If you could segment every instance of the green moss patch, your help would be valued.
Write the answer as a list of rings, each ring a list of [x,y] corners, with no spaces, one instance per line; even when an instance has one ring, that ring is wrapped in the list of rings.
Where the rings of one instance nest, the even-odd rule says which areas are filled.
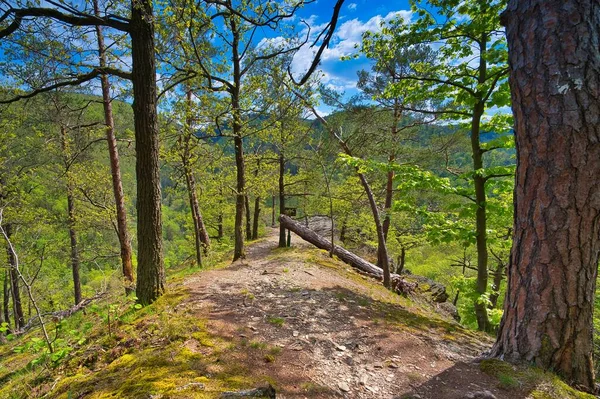
[[[530,398],[535,399],[594,399],[594,396],[574,389],[565,383],[558,377],[554,374],[547,372],[535,367],[519,366],[512,365],[497,359],[486,359],[481,362],[480,369],[485,373],[498,379],[498,387],[507,390],[518,390],[528,392]]]

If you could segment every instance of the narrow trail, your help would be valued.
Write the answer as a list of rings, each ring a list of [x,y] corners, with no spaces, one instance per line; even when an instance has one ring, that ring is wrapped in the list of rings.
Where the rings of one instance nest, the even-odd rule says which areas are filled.
[[[243,363],[256,379],[273,382],[277,389],[277,398],[399,398],[408,397],[425,399],[468,398],[470,393],[487,390],[498,399],[512,397],[493,387],[492,379],[478,370],[472,359],[486,349],[479,336],[460,328],[456,323],[413,313],[409,307],[404,307],[396,295],[388,292],[377,283],[355,273],[339,262],[329,259],[326,253],[317,250],[297,237],[292,237],[292,249],[277,249],[277,236],[273,229],[266,238],[249,246],[246,259],[222,269],[206,271],[187,278],[184,283],[190,293],[185,306],[197,316],[208,320],[208,330],[240,349],[235,350],[236,362]],[[206,350],[190,340],[188,347],[192,350]],[[259,357],[251,348],[265,348]]]

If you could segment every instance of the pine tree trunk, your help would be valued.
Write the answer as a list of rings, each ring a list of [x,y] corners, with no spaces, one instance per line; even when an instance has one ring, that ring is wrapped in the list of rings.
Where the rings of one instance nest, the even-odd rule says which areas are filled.
[[[532,363],[560,374],[567,382],[590,391],[594,390],[594,371],[592,362],[593,314],[595,287],[600,249],[600,135],[600,4],[594,0],[510,0],[503,16],[509,47],[510,78],[515,126],[517,158],[513,244],[508,275],[508,287],[499,334],[491,355],[510,361]]]
[[[255,197],[254,213],[253,218],[252,239],[256,240],[258,237],[259,220],[260,216],[261,208],[261,200],[260,196]]]
[[[107,75],[101,75],[101,83],[107,140],[116,210],[117,218],[117,230],[120,249],[123,276],[125,280],[125,289],[127,294],[133,292],[134,281],[134,277],[132,261],[132,251],[129,231],[127,225],[127,217],[124,194],[122,184],[119,155],[115,133],[109,80]],[[99,64],[101,68],[107,66],[103,33],[102,26],[95,26],[96,30],[99,56]],[[99,17],[100,13],[98,0],[94,0],[93,3],[95,15]]]
[[[154,31],[152,1],[148,0],[133,0],[131,10],[132,79],[133,87],[133,108],[136,146],[137,208],[138,230],[137,228],[138,255],[136,295],[140,304],[150,304],[164,293],[165,277],[163,258],[161,203],[161,190],[159,168],[159,135],[157,115],[157,97]]]

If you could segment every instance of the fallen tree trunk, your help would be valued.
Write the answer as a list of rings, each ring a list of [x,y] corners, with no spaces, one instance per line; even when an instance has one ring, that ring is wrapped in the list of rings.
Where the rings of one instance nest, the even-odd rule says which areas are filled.
[[[107,291],[104,291],[99,293],[92,297],[84,299],[78,304],[68,309],[64,310],[41,314],[42,317],[48,317],[57,322],[71,316],[79,311],[83,310],[87,306],[91,303],[105,296]],[[39,325],[38,316],[32,318],[23,326],[18,330],[13,333],[16,335],[21,335],[25,333],[30,329]]]
[[[321,249],[331,251],[331,242],[319,235],[315,232],[297,222],[285,215],[280,215],[279,220],[282,226],[292,231],[306,241]],[[335,245],[333,252],[334,255],[347,264],[363,272],[381,279],[383,278],[383,270],[377,266],[369,262],[339,246]],[[400,276],[396,274],[391,274],[391,278],[394,280],[401,280]]]

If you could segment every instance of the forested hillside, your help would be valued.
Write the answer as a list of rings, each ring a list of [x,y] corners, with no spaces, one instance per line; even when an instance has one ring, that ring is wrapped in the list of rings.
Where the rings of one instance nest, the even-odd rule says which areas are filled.
[[[434,398],[584,398],[597,393],[595,372],[600,351],[593,342],[598,330],[596,281],[600,241],[600,154],[598,114],[600,8],[592,1],[491,0],[383,2],[376,11],[363,4],[338,1],[170,0],[165,2],[47,1],[0,1],[0,241],[4,255],[0,272],[0,397],[42,397],[263,397]]]

